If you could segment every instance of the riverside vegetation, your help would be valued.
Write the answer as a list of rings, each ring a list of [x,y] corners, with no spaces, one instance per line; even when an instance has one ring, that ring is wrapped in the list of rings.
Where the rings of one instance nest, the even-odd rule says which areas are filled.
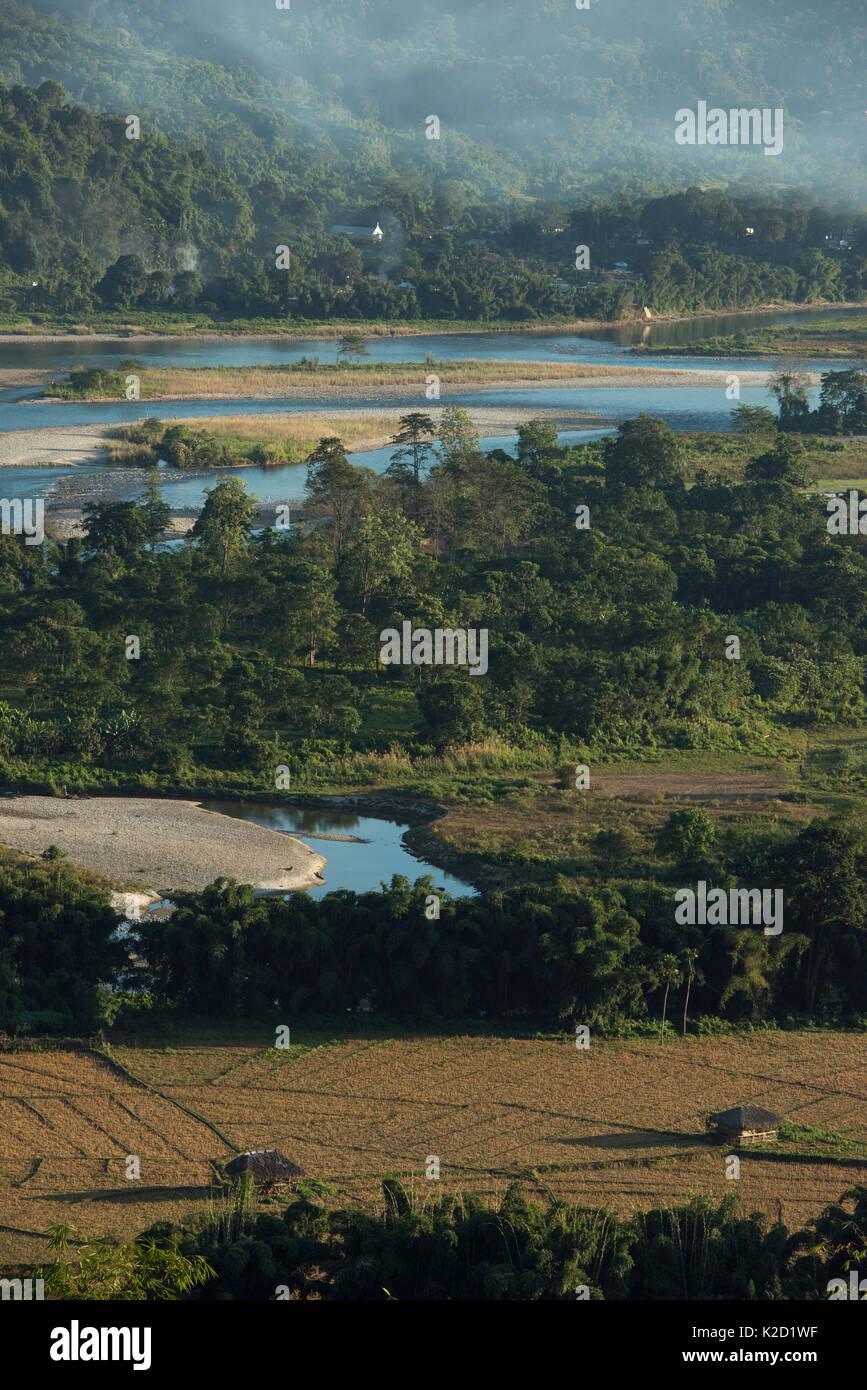
[[[155,997],[201,1012],[216,1000],[245,1013],[278,993],[292,1009],[346,1009],[365,993],[387,1014],[422,1005],[434,1016],[485,1013],[615,1026],[656,1013],[690,951],[698,951],[692,1007],[731,1018],[864,1014],[863,837],[864,746],[851,734],[864,715],[864,538],[829,536],[823,502],[805,493],[801,443],[784,433],[743,445],[754,453],[739,484],[700,468],[686,487],[686,447],[664,424],[643,415],[594,445],[564,446],[544,421],[526,422],[514,452],[482,452],[465,412],[446,410],[435,455],[426,416],[406,416],[390,469],[383,477],[350,465],[337,438],[322,439],[309,459],[304,509],[321,525],[250,535],[253,500],[234,476],[216,484],[182,550],[156,548],[167,517],[155,473],[142,502],[91,504],[84,537],[43,552],[2,537],[3,653],[0,764],[6,787],[33,790],[222,790],[274,795],[276,769],[290,767],[294,792],[333,786],[384,787],[497,809],[510,801],[546,817],[559,796],[574,801],[574,836],[557,831],[547,848],[512,843],[509,825],[479,850],[505,891],[444,904],[440,919],[420,925],[420,890],[399,883],[382,895],[255,903],[243,887],[182,896],[173,920],[138,927]],[[764,820],[742,824],[688,806],[649,823],[596,810],[585,823],[573,771],[627,756],[649,758],[777,758],[792,789]],[[685,881],[770,883],[787,891],[783,935],[674,927],[672,892]],[[481,681],[459,668],[380,665],[378,633],[403,622],[489,628],[489,671]],[[105,980],[104,941],[88,961],[87,1006],[10,962],[8,1017],[27,1018],[61,997],[62,1029],[94,1024],[98,981]],[[819,800],[830,820],[800,819],[808,799]],[[563,791],[537,786],[560,767]],[[126,659],[128,634],[139,636],[140,657]],[[590,527],[576,529],[576,507],[589,507]],[[11,869],[14,900],[30,891]],[[731,635],[740,637],[740,658],[726,659]],[[382,916],[394,920],[383,955]],[[412,967],[397,944],[404,931]]]
[[[779,415],[742,406],[732,437],[679,437],[647,416],[622,424],[614,439],[568,448],[542,420],[523,424],[514,449],[484,452],[466,414],[447,408],[437,429],[421,411],[378,425],[395,438],[392,465],[381,478],[345,457],[370,426],[342,418],[132,424],[117,433],[116,460],[184,469],[309,462],[300,524],[254,533],[255,498],[232,476],[213,487],[187,541],[169,543],[157,469],[138,503],[92,502],[81,538],[37,547],[0,535],[0,778],[6,791],[210,793],[281,801],[286,771],[299,798],[349,789],[382,806],[413,805],[411,843],[459,864],[481,891],[453,901],[430,877],[365,892],[263,899],[230,878],[174,897],[175,914],[119,924],[110,884],[48,845],[40,859],[0,849],[0,1262],[60,1299],[823,1299],[867,1268],[867,1132],[865,1128],[865,537],[829,534],[821,489],[863,482],[865,397],[860,373],[826,375],[815,412],[797,369],[776,376]],[[863,112],[864,37],[844,0],[790,7],[782,25],[767,5],[593,6],[593,18],[502,0],[492,29],[481,6],[437,8],[330,0],[328,25],[264,6],[250,29],[233,0],[128,6],[99,28],[91,0],[14,0],[0,8],[0,328],[32,335],[89,331],[324,334],[374,324],[380,332],[633,321],[770,305],[850,304],[867,298],[867,230],[856,131]],[[773,162],[745,150],[677,146],[671,98],[712,72],[720,95],[786,90],[786,142]],[[142,373],[145,398],[179,385],[234,390],[422,384],[425,366]],[[380,664],[379,633],[401,625],[489,632],[489,672]],[[782,893],[785,931],[677,922],[676,892],[695,883]],[[709,1112],[752,1096],[784,1116],[776,1143],[745,1154],[737,1184],[703,1130]],[[288,1193],[226,1182],[226,1160],[263,1143],[280,1146],[304,1167]],[[760,336],[731,345],[858,355],[864,325],[853,318],[812,338]],[[56,395],[122,397],[131,365],[75,372]],[[520,366],[461,365],[464,381],[515,378]],[[828,53],[819,83],[801,60]],[[774,176],[755,194],[757,165]]]

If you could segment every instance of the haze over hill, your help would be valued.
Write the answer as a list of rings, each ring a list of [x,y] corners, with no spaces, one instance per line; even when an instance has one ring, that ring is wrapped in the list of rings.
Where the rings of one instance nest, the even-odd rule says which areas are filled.
[[[592,0],[587,11],[561,0],[529,6],[514,0],[403,4],[393,0],[294,0],[290,9],[241,5],[232,0],[150,0],[146,6],[105,0],[11,1],[0,12],[0,82],[37,86],[46,79],[61,82],[73,99],[97,111],[136,112],[175,138],[206,148],[218,166],[245,180],[276,172],[289,190],[315,198],[340,188],[349,200],[370,197],[392,176],[408,184],[465,183],[471,195],[504,202],[517,195],[574,198],[580,194],[660,193],[696,183],[771,191],[798,187],[833,205],[851,206],[864,198],[867,31],[852,0],[705,0],[641,4],[633,0]],[[675,111],[702,101],[722,107],[784,109],[785,145],[779,157],[765,158],[761,147],[688,146],[675,143]],[[433,113],[441,120],[441,139],[425,138],[425,120]]]

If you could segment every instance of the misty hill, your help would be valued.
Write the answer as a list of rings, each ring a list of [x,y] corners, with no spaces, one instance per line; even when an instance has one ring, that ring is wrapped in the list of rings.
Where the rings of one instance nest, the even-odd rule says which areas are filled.
[[[867,31],[852,0],[591,0],[588,10],[577,10],[570,0],[443,0],[291,0],[291,10],[227,0],[67,0],[6,1],[0,15],[0,81],[38,86],[47,79],[61,82],[73,99],[96,109],[139,113],[150,126],[206,149],[216,164],[244,180],[275,172],[291,191],[315,198],[325,193],[364,199],[395,177],[414,188],[455,180],[470,197],[505,200],[516,195],[563,196],[574,183],[587,192],[665,192],[695,184],[776,189],[809,186],[827,202],[858,202],[867,190],[863,150],[867,102]],[[786,122],[783,154],[769,159],[760,147],[680,146],[674,141],[675,111],[701,101],[721,106],[783,108]],[[426,117],[436,114],[442,123],[440,140],[425,138]]]
[[[517,321],[581,317],[613,319],[649,308],[660,312],[741,307],[768,303],[867,298],[867,216],[812,207],[796,195],[777,201],[697,189],[650,200],[625,198],[573,207],[536,201],[510,216],[493,203],[468,203],[452,183],[425,197],[385,182],[375,204],[352,203],[353,223],[384,229],[381,238],[333,225],[336,213],[347,206],[337,190],[317,201],[292,192],[273,175],[240,181],[216,167],[209,155],[144,128],[131,140],[128,119],[70,104],[61,86],[47,81],[38,89],[0,87],[0,311],[14,315],[191,312],[217,319],[416,319]],[[592,268],[576,272],[573,261],[575,242],[592,243]]]

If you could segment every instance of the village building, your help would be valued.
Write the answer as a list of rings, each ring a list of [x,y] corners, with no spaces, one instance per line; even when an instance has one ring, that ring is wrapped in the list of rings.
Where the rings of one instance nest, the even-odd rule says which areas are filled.
[[[778,1130],[783,1121],[779,1116],[758,1106],[748,1104],[735,1107],[709,1116],[707,1120],[708,1129],[714,1131],[714,1136],[719,1142],[735,1146],[768,1142],[777,1138]]]
[[[351,240],[379,243],[383,238],[384,234],[378,222],[374,227],[365,227],[336,224],[331,227],[331,235],[346,237]]]
[[[229,1177],[239,1178],[250,1172],[257,1188],[272,1191],[291,1184],[294,1180],[303,1175],[303,1170],[278,1150],[264,1149],[242,1153],[225,1165],[225,1172]]]

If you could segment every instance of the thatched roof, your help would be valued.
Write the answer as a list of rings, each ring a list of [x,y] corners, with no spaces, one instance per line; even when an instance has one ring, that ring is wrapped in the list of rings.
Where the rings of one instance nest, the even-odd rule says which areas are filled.
[[[720,1128],[751,1132],[762,1132],[777,1128],[784,1121],[777,1115],[756,1105],[742,1105],[708,1116],[707,1125],[715,1125]]]
[[[239,1176],[250,1171],[256,1183],[270,1183],[286,1181],[303,1175],[303,1170],[279,1151],[275,1150],[259,1150],[245,1152],[231,1160],[225,1167],[226,1173],[232,1176]]]

